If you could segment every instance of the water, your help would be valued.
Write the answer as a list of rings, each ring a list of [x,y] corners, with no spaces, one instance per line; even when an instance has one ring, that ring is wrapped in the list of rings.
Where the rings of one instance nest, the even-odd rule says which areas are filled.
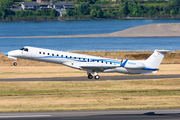
[[[68,51],[69,50],[81,50],[85,51],[96,50],[104,50],[108,51],[117,50],[149,50],[160,49],[179,50],[180,43],[178,37],[173,38],[169,37],[170,38],[38,38],[4,39],[0,39],[0,52],[6,52],[12,50],[21,48],[23,46],[31,46],[51,49]],[[110,33],[126,29],[133,27],[144,25],[158,23],[180,23],[180,20],[169,19],[171,20],[97,20],[75,21],[43,21],[37,22],[31,21],[9,22],[0,22],[0,37],[7,37],[30,36],[43,36],[64,35],[74,35],[93,34],[97,34]]]

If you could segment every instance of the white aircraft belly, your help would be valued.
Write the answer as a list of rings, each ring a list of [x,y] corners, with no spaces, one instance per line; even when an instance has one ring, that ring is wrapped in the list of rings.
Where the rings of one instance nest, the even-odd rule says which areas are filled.
[[[116,72],[128,74],[129,72],[126,68],[120,67],[119,67],[112,69],[108,69],[103,72],[109,73],[112,72]]]

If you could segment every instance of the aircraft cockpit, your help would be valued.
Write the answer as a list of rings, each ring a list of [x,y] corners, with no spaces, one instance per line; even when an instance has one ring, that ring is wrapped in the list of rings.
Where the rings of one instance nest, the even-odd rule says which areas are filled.
[[[28,52],[28,48],[21,48],[20,50]]]

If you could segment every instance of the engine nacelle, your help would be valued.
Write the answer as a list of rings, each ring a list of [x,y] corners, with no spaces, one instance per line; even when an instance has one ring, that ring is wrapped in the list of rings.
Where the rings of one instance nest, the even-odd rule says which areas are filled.
[[[144,64],[140,62],[130,61],[128,60],[124,67],[125,68],[136,69],[140,69],[145,68],[145,64]]]

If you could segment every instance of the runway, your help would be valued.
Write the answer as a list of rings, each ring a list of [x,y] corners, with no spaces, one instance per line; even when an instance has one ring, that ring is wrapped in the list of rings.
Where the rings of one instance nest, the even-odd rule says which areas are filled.
[[[130,120],[170,120],[179,120],[180,118],[180,109],[146,109],[142,110],[110,110],[92,111],[64,111],[46,112],[31,112],[13,113],[0,113],[0,119],[11,120],[25,120],[23,119],[30,120],[117,120],[121,119]]]
[[[0,79],[0,81],[99,81],[114,80],[136,80],[151,79],[161,79],[176,78],[180,78],[180,74],[176,75],[139,75],[133,76],[135,75],[129,76],[130,75],[126,76],[101,76],[101,78],[97,80],[93,79],[89,79],[86,77],[67,77],[51,78],[26,78],[10,79]]]

